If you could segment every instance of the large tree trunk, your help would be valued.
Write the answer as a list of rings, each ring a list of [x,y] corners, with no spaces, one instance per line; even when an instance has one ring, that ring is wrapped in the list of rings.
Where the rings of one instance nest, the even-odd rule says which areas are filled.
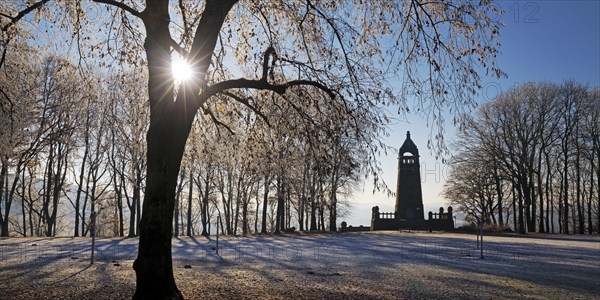
[[[143,213],[139,226],[139,245],[138,256],[134,263],[134,267],[137,277],[137,284],[134,299],[181,299],[182,295],[176,286],[173,274],[171,251],[171,241],[173,225],[173,215],[177,182],[186,141],[190,131],[194,114],[186,109],[182,102],[164,101],[159,103],[151,111],[151,118],[150,127],[147,134],[147,175],[143,206]],[[165,78],[152,73],[165,62],[155,59],[152,55],[152,51],[148,50],[150,75],[149,87],[159,86],[157,80],[165,80]],[[160,98],[164,91],[159,89],[150,89],[150,98]],[[149,38],[146,41],[146,48],[157,47],[156,41]]]
[[[181,83],[176,101],[174,101],[173,78],[171,71],[171,37],[169,31],[169,0],[155,0],[146,2],[146,9],[140,14],[146,30],[145,48],[148,62],[148,87],[150,107],[150,124],[147,135],[147,174],[142,216],[139,226],[139,241],[138,256],[134,263],[136,274],[136,291],[133,299],[182,299],[182,295],[176,286],[173,274],[171,251],[172,224],[176,185],[186,141],[195,115],[201,104],[196,97],[199,93],[197,87],[202,86],[216,43],[219,31],[228,13],[236,1],[207,1],[196,32],[189,57],[199,82],[191,84]]]
[[[193,122],[184,116],[188,115],[180,108],[182,102],[173,102],[172,79],[169,75],[170,65],[170,54],[168,25],[169,21],[168,10],[168,2],[147,2],[145,25],[147,32],[145,46],[148,62],[149,79],[148,86],[151,109],[150,124],[147,134],[147,174],[143,206],[143,214],[139,226],[139,242],[138,255],[133,265],[136,275],[136,290],[133,299],[183,299],[182,293],[177,289],[173,273],[171,243],[173,214],[177,181],[186,140]]]
[[[155,124],[151,124],[147,137],[148,144],[147,181],[143,205],[143,215],[140,222],[139,233],[140,238],[138,256],[134,263],[134,267],[137,277],[137,284],[134,299],[178,299],[183,297],[175,285],[172,266],[171,247],[172,223],[177,179],[186,139],[190,128],[179,119],[171,117],[175,115],[166,110]]]

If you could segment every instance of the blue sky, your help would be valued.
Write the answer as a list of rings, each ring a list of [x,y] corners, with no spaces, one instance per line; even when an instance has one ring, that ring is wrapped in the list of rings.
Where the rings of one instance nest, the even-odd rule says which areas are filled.
[[[502,54],[499,58],[500,64],[510,77],[500,81],[501,86],[512,86],[515,82],[520,83],[528,81],[559,81],[570,79],[593,86],[600,86],[600,1],[591,1],[548,1],[526,2],[502,1],[497,4],[505,9],[505,15],[503,19],[506,25],[502,33]],[[515,22],[515,3],[520,4],[520,22]],[[526,19],[525,14],[535,12],[531,19]],[[525,11],[526,3],[533,4]]]
[[[590,0],[588,1],[499,1],[494,4],[505,10],[501,20],[505,25],[501,32],[501,54],[498,58],[499,66],[508,74],[508,78],[502,79],[488,78],[484,79],[484,89],[478,99],[480,103],[491,100],[500,92],[529,81],[549,81],[558,83],[568,79],[592,86],[600,86],[600,1]],[[421,158],[423,199],[425,211],[436,210],[441,206],[447,207],[446,200],[440,195],[448,169],[426,149],[428,135],[431,128],[427,128],[427,123],[418,117],[409,117],[409,123],[399,123],[391,127],[391,136],[385,140],[388,145],[398,148],[403,143],[407,131],[411,131],[411,138],[419,148]],[[368,181],[364,186],[364,191],[354,194],[352,214],[342,219],[353,225],[370,225],[371,207],[377,204],[382,212],[390,212],[394,211],[395,199],[380,193],[373,194],[371,185]],[[396,186],[397,153],[390,153],[380,158],[384,180],[392,187]],[[450,125],[446,129],[446,137],[448,141],[454,138],[456,132]]]

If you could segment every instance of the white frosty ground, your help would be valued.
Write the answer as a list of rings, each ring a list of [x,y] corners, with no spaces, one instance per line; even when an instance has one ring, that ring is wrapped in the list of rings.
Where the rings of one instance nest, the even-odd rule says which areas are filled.
[[[215,237],[181,238],[173,240],[174,269],[178,286],[187,299],[427,299],[437,298],[460,299],[497,299],[516,298],[539,299],[600,299],[600,236],[532,235],[484,236],[484,252],[481,260],[474,235],[446,233],[406,232],[363,232],[338,234],[292,234],[280,236],[221,237],[217,256]],[[98,239],[96,246],[96,264],[89,266],[91,240],[87,238],[13,238],[0,240],[0,299],[131,299],[135,284],[135,274],[131,267],[137,252],[137,239]]]

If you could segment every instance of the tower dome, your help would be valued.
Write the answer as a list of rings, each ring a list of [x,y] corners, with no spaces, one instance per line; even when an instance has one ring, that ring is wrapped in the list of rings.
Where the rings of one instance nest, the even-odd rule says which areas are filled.
[[[410,131],[407,131],[406,138],[406,139],[400,148],[399,152],[400,156],[403,156],[405,152],[406,153],[410,153],[414,156],[418,157],[419,156],[417,147],[410,137]]]

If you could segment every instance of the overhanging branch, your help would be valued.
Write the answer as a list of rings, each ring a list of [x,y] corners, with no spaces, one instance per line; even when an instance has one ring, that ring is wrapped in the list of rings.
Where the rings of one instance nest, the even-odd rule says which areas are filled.
[[[249,108],[263,119],[263,120],[269,127],[271,126],[269,122],[267,117],[259,110],[246,99],[243,98],[239,96],[229,92],[224,92],[220,93],[231,98],[237,101],[238,102],[243,104]]]
[[[205,114],[209,115],[214,123],[218,126],[221,126],[225,128],[230,134],[235,135],[235,134],[231,128],[224,123],[217,119],[210,109],[206,108],[203,110],[204,114]]]
[[[207,87],[203,96],[207,97],[233,89],[244,89],[267,90],[274,92],[282,96],[289,88],[297,86],[313,86],[326,93],[331,99],[335,98],[336,93],[332,90],[321,83],[309,80],[294,80],[279,84],[272,84],[265,80],[254,80],[243,78],[237,78],[239,79],[226,80]]]
[[[2,29],[2,31],[6,31],[8,28],[16,23],[26,15],[32,11],[42,6],[50,0],[43,0],[38,2],[37,2],[26,8],[18,13],[16,17],[12,17],[6,14],[2,14],[2,16],[10,18],[11,21],[5,25]]]
[[[114,0],[92,0],[93,2],[102,3],[115,6],[116,7],[120,8],[128,12],[137,17],[141,18],[141,13],[129,6],[122,2],[118,2]]]
[[[295,80],[280,84],[272,84],[265,80],[253,80],[242,78],[224,81],[208,87],[205,92],[205,96],[210,96],[233,89],[246,89],[269,90],[281,95],[283,95],[289,88],[297,86],[313,86],[328,94],[330,98],[334,99],[336,95],[335,92],[324,85],[318,82],[307,80]]]
[[[281,95],[285,94],[288,89],[295,86],[312,86],[326,93],[333,99],[336,97],[336,93],[332,90],[323,84],[315,81],[307,80],[294,80],[279,84],[273,84],[268,82],[269,62],[270,55],[276,55],[273,47],[269,47],[264,53],[262,69],[262,78],[255,80],[243,78],[223,81],[207,87],[200,96],[205,99],[216,94],[225,92],[232,89],[246,89],[269,90]]]

